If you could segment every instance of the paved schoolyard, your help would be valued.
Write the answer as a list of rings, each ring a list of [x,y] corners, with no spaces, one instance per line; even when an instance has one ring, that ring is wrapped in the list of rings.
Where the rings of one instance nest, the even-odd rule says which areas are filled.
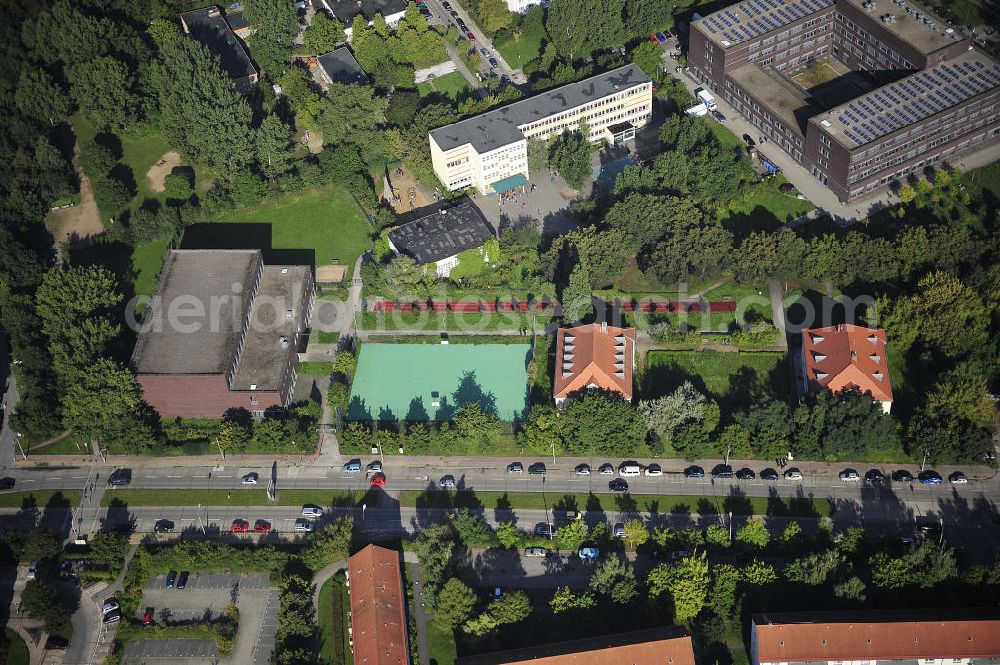
[[[550,175],[548,171],[541,171],[530,176],[529,183],[535,186],[535,190],[517,194],[516,199],[500,202],[496,196],[475,195],[474,202],[495,230],[514,225],[521,226],[530,223],[536,224],[544,235],[562,234],[576,227],[578,223],[569,206],[573,200],[588,198],[592,187],[592,179],[588,179],[579,192],[573,190],[557,175]]]

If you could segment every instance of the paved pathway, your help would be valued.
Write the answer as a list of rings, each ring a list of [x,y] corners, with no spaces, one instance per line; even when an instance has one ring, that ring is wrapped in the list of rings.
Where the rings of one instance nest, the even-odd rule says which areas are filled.
[[[779,345],[787,350],[788,344],[786,326],[785,312],[783,302],[783,290],[780,281],[776,280],[772,280],[769,284],[769,289],[772,307],[772,320],[776,328],[780,331]]]
[[[472,74],[462,59],[457,49],[445,40],[445,44],[448,55],[455,64],[458,70],[470,85],[474,91],[481,89],[482,85],[478,79]]]
[[[404,561],[412,564],[414,598],[413,596],[414,619],[417,627],[418,651],[420,665],[430,665],[429,648],[426,626],[428,619],[426,615],[423,598],[423,582],[420,569],[419,560],[413,561],[407,561],[404,553]],[[417,559],[416,553],[406,553],[411,555],[411,559]]]

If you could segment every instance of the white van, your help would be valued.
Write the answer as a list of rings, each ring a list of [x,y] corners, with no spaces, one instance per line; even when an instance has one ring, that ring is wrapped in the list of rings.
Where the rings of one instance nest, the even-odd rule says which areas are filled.
[[[641,475],[641,467],[637,461],[624,461],[619,467],[619,476],[624,477],[633,477]]]

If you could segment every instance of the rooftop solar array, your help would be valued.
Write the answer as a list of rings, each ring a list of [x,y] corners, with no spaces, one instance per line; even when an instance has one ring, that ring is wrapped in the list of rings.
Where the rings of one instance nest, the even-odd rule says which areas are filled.
[[[921,71],[896,82],[873,91],[837,108],[837,118],[843,126],[843,134],[858,147],[963,102],[996,87],[1000,87],[1000,64],[983,62],[980,58],[974,57],[939,65],[931,69]]]
[[[732,45],[747,41],[778,29],[833,5],[834,0],[745,0],[737,5],[714,13],[704,18],[700,22],[709,33],[718,39],[727,41]]]

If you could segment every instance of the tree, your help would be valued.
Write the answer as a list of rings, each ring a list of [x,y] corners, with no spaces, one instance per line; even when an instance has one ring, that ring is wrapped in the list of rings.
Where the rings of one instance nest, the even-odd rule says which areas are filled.
[[[673,439],[674,434],[681,426],[701,421],[706,397],[698,392],[690,381],[686,381],[671,394],[651,400],[640,401],[638,408],[639,414],[645,422],[647,429],[654,432],[664,441],[669,442]]]
[[[64,398],[63,411],[64,425],[72,428],[86,440],[95,442],[106,448],[131,454],[142,452],[152,443],[151,415],[147,406],[142,400],[142,391],[133,374],[110,359],[101,358],[79,372],[75,381],[67,386]]]
[[[677,622],[688,622],[698,615],[705,604],[708,594],[710,580],[707,553],[703,551],[684,558],[673,568],[673,574],[667,589],[671,597],[674,607],[674,617]]]
[[[592,293],[589,274],[585,265],[581,262],[571,272],[567,286],[562,290],[563,319],[568,322],[579,322],[593,313]]]
[[[92,535],[88,540],[89,554],[92,559],[101,564],[112,566],[118,566],[123,565],[125,556],[129,548],[129,542],[128,538],[117,533],[102,530]]]
[[[920,335],[927,344],[940,350],[949,357],[957,358],[987,344],[988,319],[984,306],[976,293],[953,275],[939,271],[927,275],[918,282],[918,293],[913,302],[922,320]]]
[[[559,550],[573,552],[577,551],[582,547],[588,536],[588,529],[583,520],[573,520],[558,528],[555,534],[555,541]]]
[[[434,606],[437,591],[444,579],[454,545],[452,529],[448,525],[442,524],[435,524],[420,530],[413,545],[418,557],[424,582],[425,599]]]
[[[632,62],[640,67],[646,75],[655,82],[660,80],[663,75],[663,66],[661,58],[663,51],[661,45],[655,42],[643,40],[631,53]]]
[[[745,284],[758,284],[772,277],[778,272],[781,259],[779,252],[777,234],[761,232],[753,232],[743,240],[738,251],[735,256],[733,268],[736,280]]]
[[[69,114],[70,106],[65,92],[59,84],[55,82],[42,67],[32,67],[21,72],[19,77],[14,95],[14,100],[19,110],[26,116],[51,124],[55,124],[65,119]]]
[[[831,575],[836,573],[846,562],[846,558],[836,550],[827,550],[823,552],[813,553],[792,561],[784,570],[785,577],[790,581],[815,586],[824,584]]]
[[[496,545],[496,538],[482,517],[470,511],[466,507],[457,512],[452,519],[452,525],[461,543],[470,548],[487,548]]]
[[[632,543],[634,547],[639,547],[646,543],[650,537],[649,531],[642,519],[637,518],[628,521],[624,523],[626,538]]]
[[[733,539],[737,542],[742,543],[755,549],[763,549],[769,543],[769,535],[763,522],[757,519],[749,519],[745,524],[736,531]]]
[[[325,12],[318,12],[313,16],[310,29],[305,32],[303,42],[304,49],[308,52],[318,55],[325,54],[333,51],[338,44],[347,40],[343,24],[338,19],[330,19]]]
[[[67,76],[71,83],[70,93],[85,115],[101,129],[120,130],[125,128],[137,118],[139,100],[134,91],[135,82],[129,67],[122,61],[110,56],[103,56],[92,60],[82,61],[71,65],[67,71]]]
[[[476,595],[474,591],[457,578],[452,577],[448,579],[442,587],[441,592],[438,596],[437,605],[435,611],[437,617],[444,621],[447,626],[453,630],[469,620],[477,601]]]
[[[62,543],[59,537],[51,529],[40,527],[31,530],[24,542],[21,558],[27,561],[45,561],[55,559],[61,551]]]
[[[467,441],[476,442],[482,450],[487,451],[490,447],[503,433],[500,420],[495,412],[485,411],[479,402],[473,401],[460,406],[454,418],[455,427],[458,435]]]
[[[625,25],[628,35],[642,38],[651,33],[668,26],[672,21],[672,5],[655,0],[626,0],[624,9]]]
[[[859,602],[863,602],[866,597],[865,592],[866,586],[862,580],[856,576],[852,577],[834,586],[833,591],[836,597]]]
[[[958,364],[955,369],[946,373],[941,377],[927,396],[926,411],[931,418],[943,420],[956,419],[965,419],[981,427],[988,425],[993,419],[994,404],[990,393],[986,376],[977,372],[971,363]]]
[[[335,562],[345,558],[349,553],[353,535],[353,517],[344,517],[322,527],[311,534],[307,545],[302,549],[301,556],[303,562],[313,571],[318,571]]]
[[[862,527],[850,527],[837,535],[835,541],[839,550],[846,554],[855,554],[858,550],[865,537],[865,529]]]
[[[904,558],[893,558],[883,552],[879,552],[869,559],[872,581],[878,587],[891,590],[899,590],[911,582],[911,572],[909,563]]]
[[[117,177],[96,178],[92,183],[94,194],[103,215],[112,218],[116,218],[134,196],[134,190],[128,185]]]
[[[225,460],[225,454],[230,453],[239,452],[245,449],[250,437],[250,432],[242,424],[235,422],[223,422],[213,440],[213,444],[219,449],[220,454]]]
[[[91,140],[82,143],[80,147],[80,165],[84,172],[92,179],[104,179],[118,163],[114,153],[103,144]]]
[[[289,54],[292,50],[294,40],[298,32],[298,23],[294,5],[283,0],[245,0],[244,12],[247,22],[254,26],[254,34],[247,40],[255,60],[265,72],[275,79],[284,72]]]
[[[509,27],[512,23],[516,15],[509,10],[505,0],[479,0],[476,6],[476,16],[479,27],[491,36],[500,30]]]
[[[412,123],[420,106],[420,97],[418,91],[406,90],[395,90],[389,100],[385,114],[386,121],[390,124],[402,128],[408,128]]]
[[[589,583],[589,589],[596,594],[607,597],[613,604],[629,604],[638,594],[638,587],[633,568],[630,564],[616,556],[610,556],[596,567]]]
[[[646,426],[637,417],[630,403],[623,399],[620,393],[604,390],[583,390],[572,394],[561,412],[560,435],[563,450],[575,455],[586,454],[615,456],[632,452],[644,439]]]
[[[41,619],[46,623],[46,630],[57,635],[69,636],[71,628],[70,623],[70,610],[60,598],[57,589],[47,582],[35,579],[27,582],[22,592],[21,597],[22,606],[29,617]]]
[[[513,522],[505,521],[498,524],[496,530],[496,536],[502,548],[507,549],[511,549],[515,547],[520,543],[522,535],[520,531]]]
[[[924,541],[920,546],[904,557],[911,571],[912,581],[916,582],[921,588],[931,588],[958,576],[958,567],[954,551],[933,541]]]
[[[776,582],[778,577],[772,565],[758,560],[753,560],[742,569],[741,575],[744,582],[754,586],[762,586]]]
[[[737,415],[737,421],[750,432],[751,444],[754,453],[758,458],[771,459],[785,456],[789,449],[789,438],[791,434],[791,416],[787,404],[783,401],[772,399],[750,405],[748,411]]]
[[[293,157],[290,149],[292,134],[292,129],[282,121],[278,115],[272,113],[264,118],[255,135],[255,149],[258,166],[264,176],[272,181],[282,174],[288,171]]]
[[[622,18],[625,0],[552,0],[547,10],[546,30],[562,56],[569,62],[590,56],[594,51],[622,46],[625,40],[625,28]]]
[[[550,163],[556,172],[574,189],[579,189],[590,175],[590,144],[585,132],[590,133],[584,121],[580,125],[577,131],[565,131],[556,140],[552,148],[550,159]]]
[[[476,619],[468,620],[462,629],[467,633],[477,636],[482,636],[503,625],[518,623],[530,616],[532,608],[530,601],[523,591],[506,593],[500,600],[490,604],[486,610]]]
[[[555,615],[561,614],[575,610],[585,610],[593,608],[596,604],[596,600],[592,593],[585,592],[575,593],[568,587],[560,587],[556,589],[550,602],[550,607]]]
[[[706,543],[715,547],[723,549],[728,548],[731,544],[729,537],[729,530],[721,524],[717,523],[712,523],[706,528],[705,535]]]
[[[784,530],[781,537],[783,542],[787,544],[795,542],[801,537],[802,531],[800,524],[796,521],[791,521]]]
[[[527,149],[528,167],[529,173],[538,173],[549,167],[549,146],[547,142],[539,139],[532,139],[527,141]]]

